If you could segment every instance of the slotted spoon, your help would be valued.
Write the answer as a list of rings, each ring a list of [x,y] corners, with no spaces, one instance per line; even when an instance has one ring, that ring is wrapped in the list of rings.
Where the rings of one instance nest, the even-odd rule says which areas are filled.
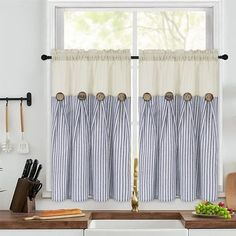
[[[6,122],[5,120],[6,124],[6,133],[5,142],[3,142],[1,146],[3,151],[5,152],[9,152],[12,151],[13,147],[10,141],[9,134],[9,124],[8,117],[9,119],[8,110],[8,100],[6,103],[6,109],[5,114],[6,112],[5,116]]]
[[[18,145],[17,152],[21,154],[25,154],[29,153],[29,145],[27,141],[25,140],[24,135],[24,127],[23,112],[22,101],[21,99],[20,106],[20,116],[21,132],[21,139]]]

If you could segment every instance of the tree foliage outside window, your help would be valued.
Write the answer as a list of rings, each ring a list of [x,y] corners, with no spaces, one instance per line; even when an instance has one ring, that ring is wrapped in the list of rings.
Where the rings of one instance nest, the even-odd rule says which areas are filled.
[[[205,12],[201,11],[162,11],[158,13],[150,12],[143,12],[138,14],[138,44],[139,48],[146,49],[169,49],[173,50],[182,49],[188,50],[193,49],[206,49],[206,19]]]
[[[188,50],[193,49],[206,49],[206,11],[174,10],[167,10],[165,11],[149,11],[137,12],[137,44],[139,49],[168,49],[172,50],[183,49]],[[64,48],[100,49],[127,49],[132,48],[133,17],[132,12],[118,11],[83,11],[74,11],[66,10],[64,13]]]
[[[64,34],[64,48],[70,48],[93,49],[126,49],[131,47],[132,33],[132,16],[130,13],[118,11],[114,12],[90,12],[70,11],[66,11],[64,17],[65,17],[64,24],[65,33]]]

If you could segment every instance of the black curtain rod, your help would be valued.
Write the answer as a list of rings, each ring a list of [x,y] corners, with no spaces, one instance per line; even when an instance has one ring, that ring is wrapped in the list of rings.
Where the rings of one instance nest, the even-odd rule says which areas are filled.
[[[43,60],[53,59],[52,58],[52,56],[48,56],[44,54],[41,56],[42,61]],[[224,54],[217,57],[220,59],[227,60],[228,59],[228,55],[226,54]],[[131,56],[131,59],[139,59],[139,56]]]
[[[30,92],[29,91],[26,95],[26,97],[11,98],[10,97],[0,98],[0,101],[7,101],[5,102],[12,101],[26,101],[28,106],[31,106],[32,102],[32,96]]]

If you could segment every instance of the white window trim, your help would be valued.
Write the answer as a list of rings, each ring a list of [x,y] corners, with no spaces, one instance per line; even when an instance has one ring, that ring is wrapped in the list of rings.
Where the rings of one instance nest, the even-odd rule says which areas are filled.
[[[222,0],[216,0],[212,1],[200,0],[196,1],[192,0],[174,0],[170,1],[164,0],[152,1],[154,2],[146,1],[127,1],[123,0],[115,1],[106,0],[108,1],[86,1],[52,0],[48,0],[48,16],[47,39],[48,44],[47,53],[50,54],[50,50],[55,48],[56,32],[55,33],[56,17],[56,8],[87,8],[85,9],[93,8],[108,8],[135,9],[140,8],[144,9],[163,8],[207,8],[211,8],[213,12],[213,48],[218,49],[219,53],[223,53],[223,22],[224,20],[222,4]],[[50,132],[51,128],[51,96],[50,89],[51,85],[50,81],[50,63],[48,63],[47,84],[47,95],[48,99],[47,106],[47,115],[48,113],[47,122],[47,145],[46,150],[47,155],[46,184],[46,192],[43,193],[43,197],[47,198],[51,198],[51,159],[50,161],[51,136]],[[223,172],[222,143],[222,85],[224,70],[223,65],[221,62],[220,71],[220,76],[221,82],[219,88],[219,134],[219,188],[221,192],[223,191]],[[221,193],[219,197],[225,196]]]

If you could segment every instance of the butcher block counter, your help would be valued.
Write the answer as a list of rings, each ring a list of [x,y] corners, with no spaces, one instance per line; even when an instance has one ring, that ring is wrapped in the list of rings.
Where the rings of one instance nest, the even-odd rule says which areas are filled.
[[[43,220],[37,220],[25,221],[24,218],[30,216],[40,213],[40,211],[33,214],[17,213],[13,213],[9,211],[0,211],[0,229],[87,229],[89,224],[91,220],[116,219],[128,220],[143,219],[163,219],[161,220],[170,219],[182,220],[181,221],[185,228],[190,229],[231,229],[236,228],[236,216],[232,216],[232,219],[210,218],[202,218],[195,216],[193,216],[191,211],[141,211],[137,213],[129,211],[82,211],[85,213],[85,217],[69,218],[65,219]]]

